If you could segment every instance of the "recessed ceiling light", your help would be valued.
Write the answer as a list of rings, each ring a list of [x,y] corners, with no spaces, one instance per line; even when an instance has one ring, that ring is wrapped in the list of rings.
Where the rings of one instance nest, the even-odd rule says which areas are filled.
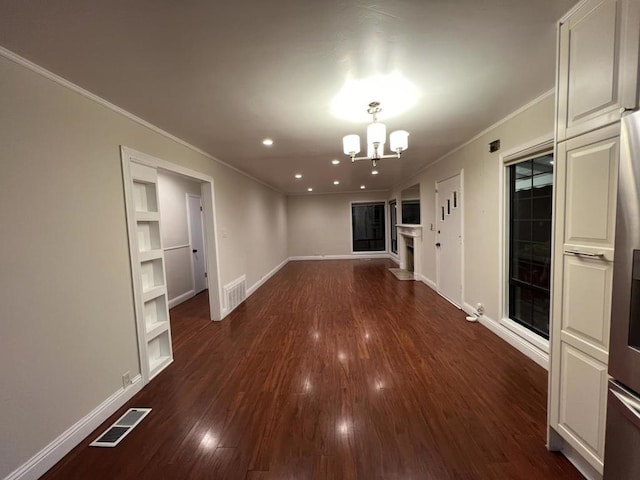
[[[274,142],[273,141],[273,140],[269,138],[265,138],[262,142],[265,146],[272,146]]]
[[[335,159],[330,162],[334,165],[336,165],[340,164],[340,160],[336,159]]]
[[[376,170],[372,170],[372,175],[377,175],[379,172]]]
[[[339,185],[340,182],[337,180],[336,180],[332,183],[335,185]]]
[[[301,179],[302,178],[302,174],[295,174],[295,178],[297,179]]]
[[[360,188],[361,189],[365,189],[366,188],[365,185],[361,185]]]
[[[307,190],[307,191],[312,192],[313,190],[313,188],[309,187]]]

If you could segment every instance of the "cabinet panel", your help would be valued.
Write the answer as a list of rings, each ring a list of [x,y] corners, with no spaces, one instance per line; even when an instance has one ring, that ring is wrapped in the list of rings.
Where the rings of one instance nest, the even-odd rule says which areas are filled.
[[[583,246],[596,248],[590,253],[603,253],[604,258],[611,261],[614,245],[617,184],[617,173],[619,150],[619,136],[598,141],[593,141],[597,134],[593,133],[571,140],[559,150],[558,168],[563,170],[565,196],[564,201],[564,250],[571,250]]]
[[[562,330],[568,332],[601,349],[608,353],[613,264],[604,261],[566,255],[564,263]]]
[[[561,365],[559,428],[562,432],[570,435],[581,446],[602,460],[604,454],[604,440],[606,413],[607,367],[594,359],[567,344],[562,344]]]
[[[635,108],[637,101],[636,87],[638,56],[638,29],[635,23],[638,3],[634,0],[590,0],[583,3],[569,19],[560,25],[558,105],[558,140],[569,138],[619,120],[623,108]],[[635,68],[629,66],[630,61],[635,63]]]

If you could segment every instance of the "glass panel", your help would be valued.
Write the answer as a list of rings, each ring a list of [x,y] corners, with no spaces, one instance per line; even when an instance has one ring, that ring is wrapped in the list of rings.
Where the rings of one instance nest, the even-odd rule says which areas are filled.
[[[397,226],[396,228],[397,220],[397,216],[396,201],[392,201],[389,203],[390,217],[390,229],[391,251],[397,254]]]
[[[352,246],[354,252],[373,251],[385,251],[385,245],[384,202],[375,204],[356,204],[352,205]]]
[[[545,338],[549,337],[549,309],[551,266],[551,248],[553,177],[553,154],[548,154],[507,167],[509,187],[509,267],[509,314],[510,318]]]

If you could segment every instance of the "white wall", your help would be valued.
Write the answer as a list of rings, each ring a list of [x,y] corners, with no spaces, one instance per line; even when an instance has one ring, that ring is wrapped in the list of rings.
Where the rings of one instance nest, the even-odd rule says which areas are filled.
[[[0,56],[0,246],[0,400],[2,432],[0,439],[0,479],[5,477],[122,387],[121,375],[128,370],[133,377],[139,372],[119,145],[124,145],[213,177],[219,237],[221,285],[245,273],[250,287],[287,258],[287,236],[286,199],[283,195],[195,151],[6,58]]]
[[[289,257],[328,256],[352,255],[351,221],[351,202],[387,201],[388,192],[359,192],[350,194],[300,195],[289,196],[287,200]]]
[[[191,261],[192,253],[189,244],[188,212],[186,198],[187,194],[201,196],[201,183],[195,180],[191,180],[185,177],[167,172],[158,171],[158,193],[161,215],[161,232],[166,266],[165,269],[169,302],[174,305],[172,301],[193,291],[194,286]]]

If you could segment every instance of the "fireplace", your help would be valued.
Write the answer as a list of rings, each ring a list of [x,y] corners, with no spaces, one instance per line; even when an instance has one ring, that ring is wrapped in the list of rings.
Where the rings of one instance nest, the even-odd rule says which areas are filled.
[[[421,260],[422,250],[422,226],[410,224],[397,224],[398,238],[398,252],[400,259],[400,269],[413,273],[416,280],[422,280],[422,264]]]
[[[406,265],[405,269],[409,272],[414,273],[414,244],[413,237],[406,237],[405,241],[406,255]]]

